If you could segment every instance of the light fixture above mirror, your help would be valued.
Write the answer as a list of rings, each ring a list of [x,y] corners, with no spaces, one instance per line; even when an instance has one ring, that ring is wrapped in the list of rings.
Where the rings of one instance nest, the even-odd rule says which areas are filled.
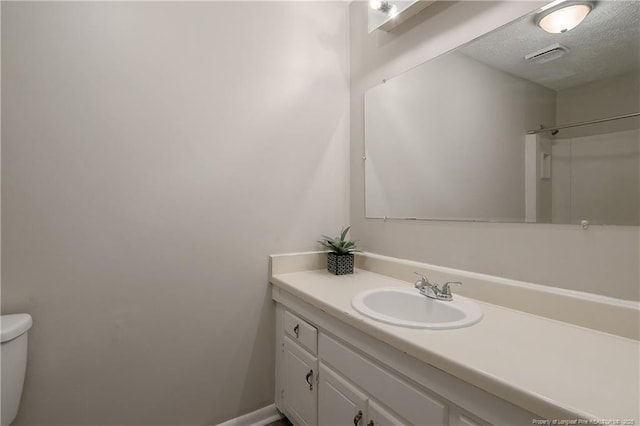
[[[397,6],[393,4],[388,1],[374,0],[370,0],[369,5],[372,10],[378,11],[390,17],[395,16],[398,12]]]
[[[428,6],[436,2],[434,0],[368,0],[368,30],[370,34],[377,29],[384,31],[390,31],[398,25],[415,15]]]

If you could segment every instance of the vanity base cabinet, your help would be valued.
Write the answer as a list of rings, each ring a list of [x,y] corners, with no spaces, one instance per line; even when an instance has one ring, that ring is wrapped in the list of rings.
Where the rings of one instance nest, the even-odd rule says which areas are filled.
[[[410,356],[330,316],[317,308],[278,288],[274,288],[273,297],[276,302],[276,406],[296,425],[319,425],[323,426],[342,425],[366,426],[405,425],[427,425],[442,426],[531,425],[533,419],[541,418]],[[305,325],[296,329],[304,330],[303,346],[291,339],[297,335],[291,331],[301,322]],[[307,378],[312,369],[314,374]]]

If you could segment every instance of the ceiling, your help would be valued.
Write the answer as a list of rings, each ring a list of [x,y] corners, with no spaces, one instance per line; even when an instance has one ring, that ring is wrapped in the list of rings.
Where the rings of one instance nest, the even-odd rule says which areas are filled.
[[[456,52],[501,70],[558,91],[593,81],[606,79],[633,71],[640,72],[640,1],[597,1],[592,11],[579,26],[563,34],[548,34],[534,23],[535,14],[531,14],[498,29],[457,49]],[[542,64],[524,60],[525,56],[558,42],[570,50],[566,55],[556,60]]]

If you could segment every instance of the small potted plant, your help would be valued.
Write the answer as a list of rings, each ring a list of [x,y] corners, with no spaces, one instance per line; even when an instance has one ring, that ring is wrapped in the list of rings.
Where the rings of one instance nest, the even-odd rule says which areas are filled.
[[[356,247],[355,242],[345,239],[350,227],[350,225],[342,230],[340,236],[333,238],[323,235],[323,239],[318,241],[331,251],[328,254],[328,271],[336,275],[352,274],[354,267],[354,252],[361,251]]]

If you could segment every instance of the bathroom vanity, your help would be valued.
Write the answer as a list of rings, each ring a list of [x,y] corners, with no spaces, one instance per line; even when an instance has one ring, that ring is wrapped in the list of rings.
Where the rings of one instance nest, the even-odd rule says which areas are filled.
[[[540,417],[517,407],[414,358],[397,349],[344,324],[280,288],[274,288],[273,296],[277,303],[277,381],[276,404],[294,423],[302,425],[399,425],[403,424],[435,425],[531,424],[531,419]],[[464,352],[473,349],[461,347]]]
[[[569,296],[524,283],[457,271],[421,264],[367,254],[358,256],[358,268],[352,276],[334,276],[324,270],[323,255],[317,253],[271,256],[272,297],[276,303],[276,405],[293,423],[303,425],[347,425],[365,426],[410,424],[423,425],[528,425],[545,420],[565,421],[572,424],[633,424],[638,422],[638,343],[634,325],[616,327],[613,323],[578,324],[582,311],[604,303],[601,307],[618,325],[637,318],[638,310],[634,302],[593,300],[586,296],[567,302]],[[551,318],[479,300],[484,316],[480,322],[465,328],[445,330],[414,329],[385,324],[362,315],[351,307],[352,298],[363,291],[383,287],[410,287],[414,269],[438,279],[445,276],[463,281],[467,297],[485,291],[496,300],[512,291],[535,304],[550,305],[563,302],[566,306],[558,315],[571,316],[573,325],[564,318]]]

